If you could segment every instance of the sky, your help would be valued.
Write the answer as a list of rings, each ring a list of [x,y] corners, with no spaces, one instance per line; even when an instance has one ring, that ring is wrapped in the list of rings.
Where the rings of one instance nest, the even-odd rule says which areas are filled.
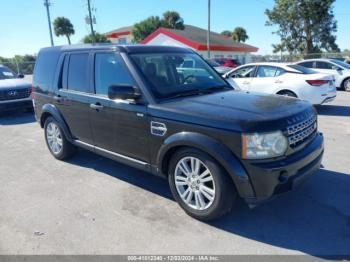
[[[46,10],[43,4],[44,0],[0,0],[0,56],[11,57],[16,54],[22,55],[27,54],[35,54],[43,47],[50,46],[50,41]],[[207,0],[91,0],[92,6],[96,9],[95,14],[97,21],[94,29],[98,32],[107,32],[117,28],[131,25],[152,15],[161,16],[166,10],[177,10],[183,18],[185,23],[204,28],[207,28]],[[224,30],[231,30],[240,25],[247,30],[249,37],[248,43],[259,48],[259,54],[269,54],[273,51],[271,45],[279,42],[279,37],[273,34],[274,28],[265,26],[267,18],[263,11],[273,7],[274,0],[211,0],[212,4],[211,21],[211,27],[212,31],[220,32]],[[87,0],[50,0],[52,4],[50,9],[52,22],[57,16],[64,16],[70,19],[75,29],[75,35],[71,37],[72,43],[79,43],[85,35],[89,34],[89,27],[85,23],[85,17],[87,13]],[[350,49],[350,0],[336,0],[334,7],[335,18],[338,22],[337,43],[341,49]],[[54,36],[55,45],[67,44],[66,37],[58,37]]]

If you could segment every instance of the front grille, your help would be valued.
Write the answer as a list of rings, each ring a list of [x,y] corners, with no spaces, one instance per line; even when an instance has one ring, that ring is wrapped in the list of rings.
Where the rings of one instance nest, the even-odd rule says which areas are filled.
[[[311,138],[317,131],[317,117],[316,115],[312,115],[312,116],[305,120],[296,124],[289,126],[287,129],[288,138],[290,147],[295,148]]]
[[[25,88],[21,89],[13,89],[1,90],[0,93],[0,101],[3,101],[21,99],[28,98],[31,94],[31,88]]]

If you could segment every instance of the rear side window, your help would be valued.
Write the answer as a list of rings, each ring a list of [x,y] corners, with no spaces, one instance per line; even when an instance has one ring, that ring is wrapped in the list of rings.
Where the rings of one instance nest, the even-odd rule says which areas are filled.
[[[316,68],[319,69],[330,69],[331,71],[332,67],[332,64],[326,62],[318,61],[316,63]]]
[[[40,51],[36,62],[33,79],[33,82],[37,90],[37,91],[46,92],[50,89],[55,77],[56,69],[60,54],[60,52],[59,51],[55,51],[49,50],[51,51],[43,50],[45,51]]]
[[[87,53],[80,53],[78,54],[71,54],[70,56],[68,68],[67,87],[70,91],[71,90],[82,92],[87,92],[89,91],[87,74],[88,72],[88,62],[89,54]]]
[[[109,86],[114,85],[133,85],[133,80],[124,62],[119,54],[111,53],[97,53],[95,56],[95,90],[96,94],[101,95],[107,95]]]
[[[259,66],[257,74],[257,77],[261,78],[266,77],[275,77],[277,70],[277,68],[276,67],[266,66]]]
[[[313,62],[311,61],[307,62],[305,62],[298,64],[301,66],[308,68],[313,68]]]
[[[317,73],[313,70],[305,67],[301,64],[299,65],[287,65],[287,67],[291,68],[298,71],[303,74],[313,74]]]

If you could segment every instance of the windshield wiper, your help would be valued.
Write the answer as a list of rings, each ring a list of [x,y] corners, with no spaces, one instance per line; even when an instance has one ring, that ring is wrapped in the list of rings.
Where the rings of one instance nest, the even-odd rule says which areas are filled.
[[[166,97],[166,99],[171,99],[175,98],[191,96],[196,95],[203,93],[203,89],[193,89],[193,90],[182,92],[176,93],[170,96]]]

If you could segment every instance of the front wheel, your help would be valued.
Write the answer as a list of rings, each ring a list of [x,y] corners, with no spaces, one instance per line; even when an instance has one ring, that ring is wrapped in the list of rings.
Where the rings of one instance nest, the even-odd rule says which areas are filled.
[[[350,78],[349,78],[345,80],[342,87],[344,91],[350,92]]]
[[[237,194],[234,186],[229,176],[215,160],[203,152],[192,148],[188,148],[176,152],[170,161],[169,174],[169,182],[170,188],[175,199],[188,215],[200,220],[212,220],[218,218],[230,211]]]

